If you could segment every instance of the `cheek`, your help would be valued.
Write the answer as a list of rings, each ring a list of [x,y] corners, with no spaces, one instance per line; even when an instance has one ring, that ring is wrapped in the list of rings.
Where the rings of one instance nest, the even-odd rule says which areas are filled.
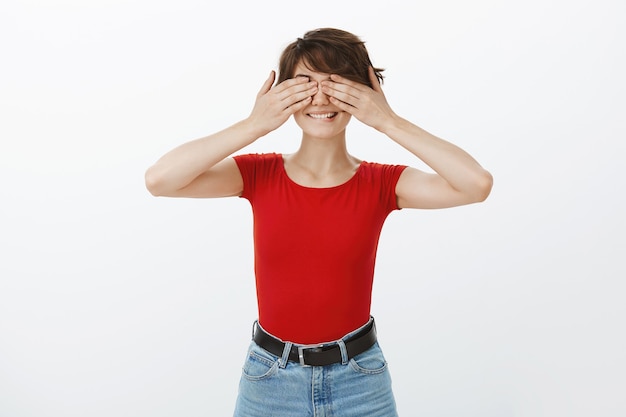
[[[300,128],[303,128],[303,123],[305,120],[305,116],[301,113],[299,112],[292,115],[293,119]]]
[[[346,126],[347,126],[350,121],[352,117],[351,113],[343,112],[339,115],[338,116],[339,120],[336,121]]]

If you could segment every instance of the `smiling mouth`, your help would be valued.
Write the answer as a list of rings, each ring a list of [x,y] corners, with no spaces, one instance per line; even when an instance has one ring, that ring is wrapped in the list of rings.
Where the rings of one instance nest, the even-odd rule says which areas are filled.
[[[316,119],[331,119],[335,117],[338,113],[336,112],[329,112],[327,113],[312,113],[306,114],[310,117]]]

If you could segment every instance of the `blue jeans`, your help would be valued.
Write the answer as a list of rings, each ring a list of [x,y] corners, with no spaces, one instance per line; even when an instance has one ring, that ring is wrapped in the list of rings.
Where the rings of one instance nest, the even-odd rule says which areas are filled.
[[[391,386],[391,380],[387,363],[377,342],[371,348],[349,360],[344,356],[344,362],[325,366],[315,366],[309,367],[285,360],[287,356],[278,357],[251,342],[243,368],[234,416],[239,417],[353,417],[397,417],[397,412]]]

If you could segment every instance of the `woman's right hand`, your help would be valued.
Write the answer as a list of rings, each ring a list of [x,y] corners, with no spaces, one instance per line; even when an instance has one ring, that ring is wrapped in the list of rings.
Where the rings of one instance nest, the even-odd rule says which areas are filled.
[[[286,80],[274,87],[272,87],[276,77],[276,73],[272,70],[268,78],[264,83],[257,95],[254,107],[247,120],[262,136],[276,129],[286,122],[291,115],[307,106],[311,101],[313,95],[317,92],[318,86],[317,82],[312,82],[306,77],[297,77]]]

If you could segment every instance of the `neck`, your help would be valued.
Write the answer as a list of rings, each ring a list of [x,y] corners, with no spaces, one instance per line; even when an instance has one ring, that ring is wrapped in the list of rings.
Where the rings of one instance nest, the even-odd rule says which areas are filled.
[[[354,165],[355,158],[348,153],[346,144],[345,131],[333,138],[318,138],[309,136],[304,133],[300,147],[295,153],[291,155],[291,160],[299,165],[319,174],[333,171]]]

